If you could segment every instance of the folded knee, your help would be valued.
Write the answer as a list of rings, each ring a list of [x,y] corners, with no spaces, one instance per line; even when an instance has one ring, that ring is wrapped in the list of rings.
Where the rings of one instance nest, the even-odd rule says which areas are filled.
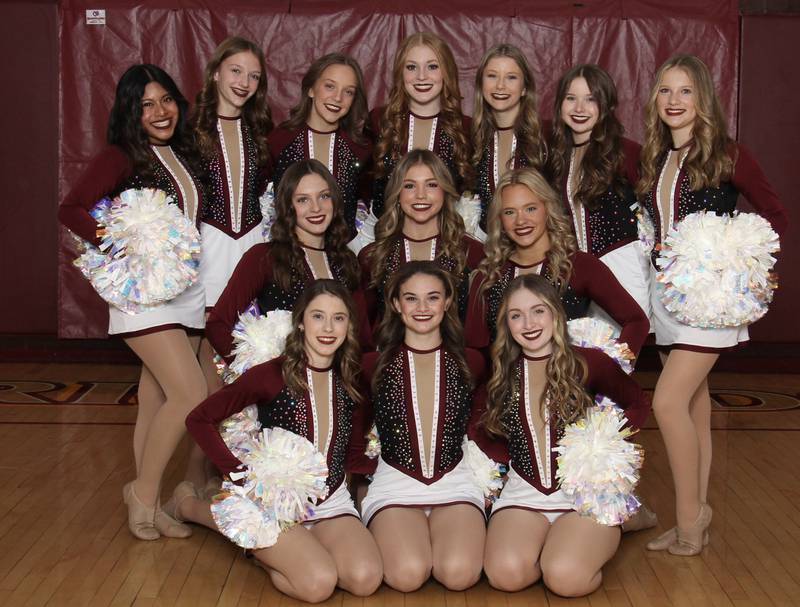
[[[482,563],[480,559],[472,560],[467,558],[463,558],[459,555],[452,555],[433,564],[433,575],[437,581],[450,590],[455,591],[462,591],[474,585],[479,580],[482,568]]]
[[[388,585],[397,590],[403,592],[411,592],[416,590],[422,586],[430,576],[432,567],[430,563],[419,560],[412,560],[410,559],[391,567],[385,567],[384,572],[384,579]]]
[[[529,586],[539,579],[541,572],[538,563],[531,565],[519,559],[499,557],[486,560],[484,569],[490,585],[496,589],[508,592],[516,592]]]
[[[383,579],[383,569],[380,561],[372,560],[365,560],[355,564],[339,574],[339,585],[352,594],[359,596],[368,596],[374,593],[380,585]]]
[[[336,587],[338,581],[338,577],[335,569],[329,569],[308,569],[302,572],[302,582],[299,581],[295,587],[297,592],[297,598],[310,603],[318,603],[326,600],[332,595]]]
[[[563,559],[542,563],[542,577],[547,588],[559,595],[565,597],[580,597],[589,594],[599,586],[602,576],[599,571],[584,571],[573,561]]]

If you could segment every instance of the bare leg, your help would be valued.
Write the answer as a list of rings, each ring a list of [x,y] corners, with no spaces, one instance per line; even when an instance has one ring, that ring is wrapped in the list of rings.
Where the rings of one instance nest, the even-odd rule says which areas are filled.
[[[656,385],[653,401],[653,408],[666,447],[676,492],[676,516],[679,528],[690,528],[697,519],[700,512],[701,497],[700,484],[700,445],[697,428],[690,413],[691,402],[716,361],[718,355],[680,350],[672,350]]]
[[[211,502],[201,498],[191,497],[187,497],[181,500],[177,509],[177,514],[179,519],[196,523],[204,526],[215,531],[219,531],[211,514]]]
[[[697,432],[699,444],[699,470],[700,492],[700,501],[705,504],[708,500],[708,489],[712,458],[711,419],[711,399],[706,377],[693,395],[690,407],[690,413]]]
[[[383,568],[380,553],[372,536],[359,519],[352,516],[345,516],[316,522],[311,529],[312,534],[331,555],[336,565],[339,587],[357,596],[368,596],[374,593],[381,584],[383,577]]]
[[[545,516],[536,512],[515,508],[506,508],[499,511],[490,518],[486,541],[484,568],[491,586],[501,591],[514,592],[524,589],[537,581],[542,576],[539,561],[541,550],[550,527],[550,523]]]
[[[421,509],[414,508],[390,507],[376,514],[371,521],[369,527],[376,541],[382,557],[384,568],[384,581],[393,588],[401,592],[412,592],[421,587],[430,576],[433,565],[431,542],[427,516]]]
[[[166,398],[163,404],[153,418],[146,436],[142,456],[141,469],[133,486],[136,495],[142,504],[152,508],[157,505],[162,475],[173,453],[185,431],[185,418],[191,410],[206,397],[206,388],[204,379],[191,344],[183,330],[175,329],[127,339],[126,342],[153,374]]]
[[[165,401],[165,397],[155,378],[144,363],[141,370],[137,393],[138,401],[136,424],[134,430],[133,445],[137,474],[141,471],[142,454],[147,433],[156,414]]]
[[[465,504],[446,505],[433,508],[428,520],[432,551],[432,573],[435,579],[451,591],[462,591],[472,586],[480,579],[485,545],[486,525],[484,515],[473,506]]]
[[[585,596],[598,588],[602,580],[602,566],[613,557],[619,545],[621,534],[619,528],[600,525],[591,519],[572,512],[560,517],[552,524],[541,553],[541,567],[545,585],[554,592],[562,596],[571,597]]]

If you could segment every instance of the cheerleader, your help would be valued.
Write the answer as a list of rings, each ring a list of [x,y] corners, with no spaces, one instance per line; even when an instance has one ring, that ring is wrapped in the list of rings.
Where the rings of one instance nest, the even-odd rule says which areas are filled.
[[[252,555],[267,571],[274,587],[301,601],[320,602],[328,598],[337,586],[360,597],[372,594],[380,585],[382,577],[381,557],[373,538],[360,521],[345,482],[345,472],[354,412],[363,400],[359,384],[359,350],[354,322],[355,311],[352,299],[344,286],[335,280],[320,279],[309,286],[298,299],[292,314],[292,330],[287,339],[283,356],[252,368],[235,381],[200,404],[185,421],[189,432],[223,474],[228,475],[240,468],[241,462],[230,450],[218,432],[219,423],[255,402],[261,427],[280,427],[305,437],[326,457],[328,497],[315,506],[311,518],[283,532],[273,546],[252,551]],[[184,481],[178,486],[170,503],[177,517],[217,529],[209,502],[199,497],[193,485]]]
[[[409,36],[402,42],[395,55],[392,76],[392,85],[387,105],[373,110],[370,114],[372,129],[378,136],[374,157],[375,163],[375,178],[372,195],[372,213],[379,219],[385,209],[384,197],[388,180],[401,156],[414,149],[429,149],[444,161],[459,192],[471,179],[469,132],[471,121],[461,113],[461,95],[459,87],[457,67],[451,50],[441,38],[429,32],[419,32]]]
[[[579,65],[569,70],[560,80],[556,93],[550,163],[551,176],[561,189],[561,195],[572,221],[579,250],[598,258],[609,267],[619,282],[645,312],[649,314],[649,264],[638,243],[636,211],[637,205],[634,188],[638,180],[640,145],[622,136],[624,129],[615,114],[617,103],[617,89],[609,74],[596,65]],[[591,315],[611,320],[601,309]]]
[[[387,283],[387,308],[378,332],[379,351],[364,355],[363,372],[372,381],[371,407],[380,441],[380,456],[371,483],[361,505],[362,519],[374,535],[383,558],[385,583],[404,593],[418,589],[432,575],[449,590],[464,590],[477,582],[481,574],[485,532],[483,491],[472,481],[470,468],[462,454],[461,446],[471,411],[474,385],[481,385],[484,361],[478,352],[464,349],[461,326],[455,313],[451,275],[432,262],[413,261],[400,268]],[[368,408],[364,412],[368,423],[372,416]]]
[[[262,314],[278,309],[291,310],[297,299],[309,283],[322,278],[336,279],[352,291],[359,287],[359,269],[356,257],[346,246],[349,235],[342,213],[342,196],[337,184],[330,173],[317,159],[298,161],[290,166],[283,176],[275,196],[276,218],[272,230],[272,242],[255,245],[242,257],[229,282],[209,316],[206,329],[206,334],[212,346],[224,358],[230,363],[233,340],[231,333],[240,315],[255,301]]]
[[[521,168],[508,173],[500,180],[488,217],[489,236],[486,246],[486,257],[471,280],[465,329],[469,347],[486,348],[493,341],[500,302],[507,286],[516,275],[534,273],[547,277],[557,288],[568,319],[585,317],[591,302],[598,304],[622,328],[619,341],[626,343],[634,355],[638,354],[648,333],[649,323],[643,311],[621,286],[609,269],[591,255],[578,251],[571,227],[557,194],[547,183],[541,174],[531,168]]]
[[[274,168],[274,182],[277,187],[289,165],[298,160],[314,158],[325,165],[338,183],[342,192],[344,217],[351,233],[355,233],[355,220],[360,185],[372,151],[370,142],[364,133],[368,109],[361,68],[354,58],[340,53],[330,53],[312,63],[302,80],[300,102],[291,110],[289,119],[280,125],[270,137],[269,146]]]
[[[678,322],[664,306],[655,287],[657,249],[670,229],[689,214],[705,210],[718,213],[734,212],[738,195],[742,193],[780,235],[787,227],[787,214],[759,166],[746,148],[729,138],[726,122],[708,68],[699,58],[689,55],[676,55],[659,68],[646,110],[646,132],[642,155],[642,178],[638,188],[644,207],[653,219],[656,245],[651,272],[652,315],[657,344],[669,350],[655,389],[653,407],[666,447],[675,485],[677,526],[648,544],[650,550],[669,550],[672,554],[693,555],[700,553],[707,540],[712,511],[707,502],[711,460],[710,401],[707,378],[720,352],[748,339],[747,326],[717,329],[696,328]]]
[[[141,540],[156,540],[162,535],[170,537],[189,537],[191,529],[175,521],[160,509],[159,496],[163,473],[184,432],[184,420],[189,411],[206,396],[206,384],[196,354],[199,338],[189,335],[203,328],[205,302],[202,284],[196,283],[168,302],[153,309],[131,315],[113,306],[109,308],[109,334],[121,336],[143,363],[138,391],[138,409],[133,441],[137,478],[124,486],[123,496],[128,508],[128,525],[132,534]],[[202,187],[198,179],[186,121],[188,104],[170,76],[154,65],[140,64],[129,67],[118,83],[107,134],[108,146],[94,158],[59,207],[59,220],[67,227],[90,244],[98,247],[104,234],[89,211],[103,197],[113,197],[130,188],[155,188],[166,192],[189,220],[195,224],[202,207]]]
[[[542,126],[537,107],[536,86],[533,73],[522,51],[514,45],[501,44],[493,47],[486,52],[479,65],[475,80],[476,95],[472,123],[472,138],[474,145],[472,161],[477,168],[476,191],[481,201],[481,227],[486,230],[486,213],[500,179],[508,170],[529,165],[541,171],[547,157],[547,149],[542,134]]]
[[[387,208],[375,228],[376,241],[361,250],[358,257],[364,283],[368,314],[373,325],[383,315],[383,291],[390,278],[403,264],[416,260],[431,260],[450,272],[456,282],[458,293],[458,308],[462,317],[466,311],[467,279],[471,270],[477,268],[484,255],[482,244],[465,233],[463,220],[455,210],[458,194],[445,164],[438,156],[427,150],[412,150],[401,159],[392,174],[386,189]]]
[[[593,403],[593,394],[602,393],[623,408],[630,425],[637,429],[649,414],[649,402],[636,382],[622,371],[614,361],[598,350],[570,347],[567,334],[565,313],[555,287],[543,277],[527,274],[511,280],[500,304],[497,337],[492,346],[493,371],[487,387],[488,397],[483,423],[487,432],[500,437],[500,445],[489,445],[479,440],[487,451],[502,461],[511,461],[507,481],[493,507],[487,535],[484,566],[490,584],[497,589],[512,592],[521,590],[541,578],[550,591],[570,597],[587,595],[599,587],[602,579],[601,567],[615,555],[620,539],[620,528],[603,525],[574,511],[572,502],[559,487],[557,454],[551,450],[566,426],[580,418]]]

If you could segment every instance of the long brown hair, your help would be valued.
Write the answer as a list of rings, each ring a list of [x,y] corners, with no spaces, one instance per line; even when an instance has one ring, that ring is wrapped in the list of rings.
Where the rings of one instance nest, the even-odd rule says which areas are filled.
[[[264,165],[268,162],[269,154],[267,144],[267,136],[273,126],[270,109],[267,102],[267,78],[266,63],[263,51],[256,43],[238,36],[234,36],[226,39],[216,48],[204,71],[204,84],[197,96],[192,121],[196,136],[198,148],[204,157],[210,157],[218,152],[219,144],[216,127],[217,121],[218,91],[214,76],[218,71],[222,62],[230,56],[243,52],[250,52],[258,59],[261,71],[261,75],[255,94],[247,101],[242,109],[242,118],[247,125],[258,150],[258,165]]]
[[[292,197],[301,179],[307,175],[316,174],[324,179],[330,191],[333,202],[333,214],[331,222],[325,233],[324,248],[333,266],[339,268],[342,272],[345,284],[351,290],[358,287],[360,271],[356,257],[346,246],[349,239],[349,230],[343,216],[343,199],[338,184],[324,165],[315,159],[304,159],[291,164],[280,181],[275,197],[276,218],[271,230],[272,240],[273,275],[278,286],[284,291],[291,289],[292,276],[305,276],[305,256],[300,242],[295,232],[296,220]]]
[[[542,134],[541,121],[537,110],[538,102],[534,75],[525,56],[518,47],[508,44],[498,44],[486,51],[477,69],[475,80],[475,89],[474,110],[472,120],[473,154],[472,161],[476,164],[480,162],[484,147],[489,144],[497,127],[492,110],[482,95],[482,85],[484,72],[489,61],[498,57],[506,57],[512,59],[521,71],[523,79],[524,93],[520,101],[520,109],[513,126],[514,134],[517,140],[517,148],[533,168],[543,169],[547,156],[547,147]]]
[[[524,185],[545,205],[547,216],[545,227],[550,241],[550,247],[546,256],[550,274],[549,278],[561,293],[565,291],[569,283],[572,271],[571,255],[577,250],[576,240],[572,232],[572,223],[566,215],[558,195],[539,172],[529,166],[506,173],[499,182],[493,200],[488,210],[487,218],[488,238],[485,246],[486,256],[479,267],[487,278],[483,286],[484,290],[491,288],[500,278],[503,267],[514,253],[516,245],[503,230],[500,215],[502,211],[502,193],[505,188],[514,185]]]
[[[385,290],[385,298],[386,304],[383,317],[378,326],[376,333],[377,350],[380,352],[372,379],[373,391],[376,391],[385,368],[393,358],[404,341],[405,327],[399,312],[395,308],[395,302],[399,300],[403,285],[415,275],[422,274],[434,277],[441,282],[444,288],[445,298],[451,302],[446,311],[439,329],[441,334],[443,349],[453,356],[461,369],[463,380],[471,384],[471,374],[464,356],[464,339],[462,326],[458,317],[455,284],[450,274],[431,261],[413,261],[404,265],[390,278]]]
[[[554,105],[554,113],[550,173],[556,184],[566,178],[574,143],[573,132],[561,117],[561,108],[571,83],[578,78],[584,78],[598,108],[598,119],[590,134],[590,139],[580,166],[578,186],[573,197],[591,211],[599,206],[598,198],[608,191],[609,187],[620,193],[625,180],[624,173],[624,156],[622,146],[623,127],[615,113],[617,105],[617,91],[613,80],[609,74],[597,65],[586,64],[573,67],[562,76],[558,84]]]
[[[418,32],[409,36],[403,41],[395,54],[392,75],[392,86],[382,119],[378,142],[375,149],[376,177],[385,177],[388,171],[384,159],[387,155],[396,161],[407,149],[408,141],[408,122],[409,104],[403,77],[407,54],[413,47],[426,46],[432,50],[437,57],[443,76],[443,85],[441,96],[440,124],[444,132],[453,140],[455,165],[459,176],[464,183],[469,183],[472,172],[470,161],[469,143],[463,131],[463,119],[461,109],[461,96],[455,59],[449,46],[438,36],[429,32]]]
[[[721,181],[729,180],[733,172],[735,159],[729,155],[733,141],[728,134],[728,127],[709,69],[701,59],[692,55],[675,55],[664,63],[658,70],[645,111],[645,136],[641,155],[642,173],[637,192],[641,195],[645,195],[654,188],[660,173],[660,163],[663,156],[673,145],[670,130],[659,117],[656,102],[661,81],[665,72],[673,68],[679,68],[685,71],[694,86],[694,102],[697,115],[692,128],[692,143],[683,163],[683,169],[687,171],[692,191],[708,187],[718,187]]]
[[[371,253],[372,272],[370,286],[381,288],[387,277],[387,263],[398,238],[402,237],[404,215],[399,202],[403,182],[409,169],[416,165],[424,165],[430,169],[444,194],[444,201],[438,217],[440,248],[437,258],[444,256],[454,259],[455,267],[452,274],[460,277],[466,263],[466,255],[462,242],[465,231],[463,220],[454,208],[459,196],[446,165],[437,155],[428,150],[412,150],[402,157],[392,174],[386,188],[386,204],[385,209],[375,228],[375,245]]]
[[[328,279],[319,279],[307,286],[296,302],[292,312],[292,330],[287,337],[283,354],[282,373],[284,381],[293,394],[298,395],[309,390],[305,369],[309,362],[305,347],[304,334],[301,328],[305,311],[311,302],[319,295],[326,294],[340,299],[344,304],[349,316],[349,324],[346,338],[334,355],[333,368],[338,373],[349,396],[357,403],[363,402],[363,397],[359,389],[361,367],[360,362],[361,352],[356,332],[357,312],[352,297],[347,289],[339,281]]]
[[[357,144],[364,145],[366,141],[364,132],[368,114],[367,98],[365,93],[363,73],[360,66],[356,60],[350,56],[340,53],[329,53],[317,59],[310,65],[301,82],[301,92],[299,101],[290,111],[289,118],[281,124],[281,128],[292,130],[304,127],[311,111],[313,100],[308,94],[326,69],[333,65],[342,65],[352,68],[356,78],[356,92],[350,110],[340,121],[339,126]]]
[[[509,333],[507,319],[508,303],[513,293],[524,289],[540,298],[553,314],[552,354],[546,364],[546,383],[541,406],[548,402],[551,417],[564,424],[574,422],[593,403],[583,386],[588,374],[586,363],[569,345],[566,316],[557,291],[546,278],[533,274],[525,274],[517,277],[511,281],[500,304],[497,320],[497,336],[491,348],[492,374],[487,385],[488,396],[487,409],[482,421],[490,433],[501,436],[505,435],[504,419],[518,404],[519,394],[517,388],[519,381],[517,361],[522,354],[522,349]]]

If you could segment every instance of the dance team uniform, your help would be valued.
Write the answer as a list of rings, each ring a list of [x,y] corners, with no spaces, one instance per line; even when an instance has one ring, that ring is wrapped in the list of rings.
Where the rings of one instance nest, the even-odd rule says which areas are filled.
[[[171,203],[178,206],[189,221],[197,225],[198,217],[204,206],[204,191],[200,181],[185,161],[168,145],[151,145],[152,157],[149,176],[136,174],[129,156],[118,146],[108,146],[92,160],[86,170],[62,202],[59,209],[59,221],[74,233],[95,246],[99,246],[102,240],[96,233],[100,227],[89,212],[104,197],[113,198],[128,189],[152,188],[164,191],[171,199]],[[202,284],[199,280],[173,299],[151,309],[131,315],[112,305],[109,306],[109,334],[131,337],[177,328],[202,330],[204,323],[205,297]]]
[[[491,440],[479,429],[482,410],[475,409],[471,423],[471,434],[487,455],[496,461],[509,464],[508,478],[499,497],[492,507],[492,515],[505,508],[518,508],[538,512],[552,522],[562,515],[573,510],[573,501],[561,491],[557,478],[559,456],[553,449],[563,435],[565,426],[549,408],[546,400],[542,403],[546,386],[546,367],[550,356],[530,357],[523,354],[516,360],[513,377],[515,384],[508,397],[506,412],[501,420],[507,431],[507,439]],[[584,388],[592,395],[604,394],[624,409],[630,427],[639,428],[647,418],[650,408],[650,402],[637,383],[623,371],[616,362],[598,350],[575,347],[574,351],[586,361],[588,373]]]
[[[331,368],[323,369],[307,366],[305,372],[309,389],[298,395],[293,394],[285,384],[282,374],[283,356],[251,368],[233,383],[213,394],[191,412],[185,421],[189,432],[223,476],[241,470],[242,462],[231,452],[218,431],[219,423],[255,402],[258,412],[258,419],[262,428],[279,427],[306,438],[325,457],[328,468],[326,483],[329,490],[328,497],[314,507],[314,515],[304,522],[309,523],[342,516],[358,516],[345,483],[345,468],[349,451],[354,410],[357,406],[348,394],[338,373]]]
[[[560,297],[568,320],[586,317],[591,303],[596,303],[621,327],[620,342],[625,342],[637,357],[648,334],[649,322],[641,308],[617,281],[611,271],[601,262],[589,254],[578,251],[571,255],[572,267],[568,285]],[[480,270],[472,277],[465,326],[465,335],[467,346],[475,348],[487,348],[494,341],[497,323],[503,320],[497,318],[499,307],[509,283],[517,276],[528,273],[537,273],[550,279],[550,268],[547,260],[531,265],[521,265],[509,260],[503,265],[499,279],[490,287],[484,291],[483,287],[487,276]]]
[[[407,132],[407,140],[406,149],[402,151],[402,155],[415,149],[427,149],[433,152],[443,161],[450,171],[456,188],[460,192],[464,185],[459,174],[455,159],[455,143],[451,136],[446,132],[441,123],[441,114],[425,117],[409,112],[406,118],[404,126]],[[385,191],[391,174],[397,161],[392,158],[391,150],[382,158],[384,167],[383,176],[374,179],[372,193],[372,213],[379,219],[383,213],[385,204]],[[370,119],[373,131],[376,135],[381,132],[380,125],[385,119],[384,115],[385,107],[380,107],[370,111]],[[466,141],[470,141],[471,118],[462,117],[462,128]]]
[[[517,138],[513,127],[495,129],[491,138],[484,147],[480,160],[476,168],[476,193],[481,201],[481,210],[480,225],[482,229],[486,229],[487,210],[493,199],[497,184],[506,172],[518,168],[530,166],[530,162],[517,146]]]
[[[206,293],[206,306],[210,308],[214,306],[243,254],[254,245],[263,241],[259,197],[266,190],[267,172],[258,166],[258,149],[247,124],[243,119],[218,116],[216,123],[219,144],[217,154],[208,161],[206,169],[210,183],[209,199],[201,215],[201,231],[203,247],[203,255],[200,267],[200,274]]]
[[[760,167],[745,146],[737,144],[732,147],[731,156],[736,160],[730,181],[721,183],[718,187],[710,187],[692,191],[688,172],[682,168],[688,148],[670,149],[662,156],[660,175],[654,188],[644,196],[643,205],[653,220],[656,244],[652,252],[650,273],[651,287],[652,324],[655,331],[657,345],[702,352],[714,352],[733,347],[749,339],[747,326],[719,328],[702,328],[689,326],[677,321],[661,302],[660,293],[656,279],[656,262],[659,248],[669,230],[688,215],[704,210],[720,214],[734,212],[739,193],[744,195],[757,212],[767,220],[779,235],[784,231],[788,223],[787,212]]]
[[[371,143],[358,144],[341,128],[335,131],[325,132],[316,131],[307,125],[300,129],[277,128],[270,135],[268,143],[274,171],[273,176],[275,192],[286,169],[294,162],[307,159],[316,159],[326,166],[339,186],[343,197],[345,220],[352,233],[355,233],[355,220],[358,200],[364,189],[363,183],[372,154]]]
[[[461,445],[466,432],[473,404],[473,393],[455,358],[441,346],[433,350],[420,351],[401,344],[381,373],[380,382],[364,410],[365,429],[369,429],[373,418],[379,434],[381,446],[381,455],[366,468],[355,466],[353,472],[373,474],[373,479],[361,504],[362,518],[366,526],[378,512],[391,507],[409,507],[426,508],[463,503],[473,505],[483,513],[484,499],[482,490],[473,482],[471,471],[463,456]],[[467,348],[465,358],[476,386],[483,382],[484,366],[481,354]],[[363,359],[364,377],[373,377],[378,353],[367,353]]]
[[[624,156],[624,183],[620,184],[618,192],[610,183],[607,191],[594,201],[598,207],[590,209],[574,199],[574,192],[578,189],[581,178],[581,166],[587,143],[573,145],[567,172],[561,183],[561,192],[572,221],[579,250],[599,259],[610,268],[617,280],[634,299],[645,313],[649,314],[650,304],[649,281],[649,263],[639,244],[636,212],[637,202],[633,187],[639,180],[638,169],[641,148],[636,142],[622,138],[622,149]],[[610,320],[603,310],[593,310],[590,315]]]

